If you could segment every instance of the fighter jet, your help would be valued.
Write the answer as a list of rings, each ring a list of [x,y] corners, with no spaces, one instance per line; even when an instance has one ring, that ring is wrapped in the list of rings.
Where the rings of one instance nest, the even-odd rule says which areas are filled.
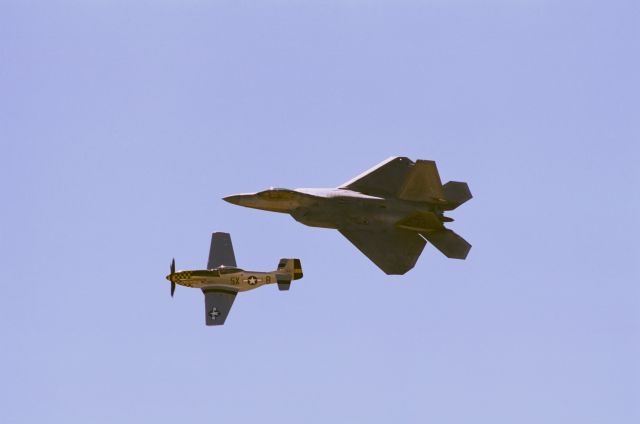
[[[412,161],[405,157],[391,157],[337,188],[321,189],[296,189],[272,188],[261,192],[228,196],[223,199],[233,204],[275,212],[288,213],[297,221],[309,226],[336,229],[382,270],[387,274],[404,274],[413,268],[428,240],[448,258],[465,259],[471,247],[468,242],[443,224],[454,220],[445,216],[443,212],[453,210],[473,197],[466,183],[450,181],[442,185],[435,161],[425,160]]]
[[[269,272],[246,271],[237,267],[231,239],[229,233],[215,232],[212,236],[207,269],[199,270],[175,271],[175,260],[171,261],[170,274],[165,277],[171,284],[171,297],[174,295],[176,284],[184,286],[202,289],[205,299],[205,324],[211,326],[224,324],[238,292],[251,290],[267,284],[277,283],[279,290],[289,290],[292,280],[301,279],[303,275],[300,259],[280,259],[277,270]]]

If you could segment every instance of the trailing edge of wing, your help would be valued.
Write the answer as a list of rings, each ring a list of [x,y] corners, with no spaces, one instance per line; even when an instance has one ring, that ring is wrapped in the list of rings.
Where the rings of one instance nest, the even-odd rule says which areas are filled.
[[[405,180],[414,163],[409,159],[405,157],[391,157],[340,186],[339,188],[347,189],[357,191],[366,194],[378,196],[395,196]]]
[[[237,267],[232,243],[230,234],[221,232],[212,233],[212,236],[207,269],[213,269],[223,265],[230,267]]]
[[[374,263],[387,274],[404,274],[408,271],[413,268],[423,249],[426,243],[424,239],[416,232],[400,229],[392,229],[390,230],[369,231],[361,230],[339,230],[343,235]]]
[[[205,299],[205,315],[206,325],[211,326],[224,324],[234,302],[237,292],[229,290],[217,289],[202,289]]]

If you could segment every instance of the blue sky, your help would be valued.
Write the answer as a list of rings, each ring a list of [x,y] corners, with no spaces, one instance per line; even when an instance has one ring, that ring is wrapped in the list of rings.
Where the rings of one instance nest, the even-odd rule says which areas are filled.
[[[0,258],[5,277],[0,304],[0,421],[10,423],[57,422],[265,422],[619,423],[640,423],[640,293],[639,238],[640,81],[640,6],[635,1],[305,1],[136,1],[4,1],[0,1],[0,131],[4,163],[0,170],[3,197]],[[466,261],[447,260],[429,245],[414,269],[404,276],[385,276],[336,231],[304,227],[287,216],[236,207],[219,200],[226,195],[269,187],[329,187],[338,185],[389,156],[437,160],[443,180],[468,181],[475,198],[453,213],[452,227],[474,245]],[[252,269],[273,268],[280,257],[301,257],[306,276],[284,294],[271,285],[239,296],[224,328],[204,327],[202,293],[180,287],[172,300],[165,277],[172,256],[180,268],[204,267],[211,231],[231,232],[239,265]]]

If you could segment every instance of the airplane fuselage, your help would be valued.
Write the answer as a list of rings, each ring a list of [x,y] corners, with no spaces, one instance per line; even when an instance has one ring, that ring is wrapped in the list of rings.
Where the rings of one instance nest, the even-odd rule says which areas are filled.
[[[319,191],[307,189],[302,189],[302,193],[319,193],[315,196],[315,202],[307,206],[302,206],[290,212],[293,218],[299,222],[309,226],[336,229],[360,229],[392,227],[409,214],[419,212],[432,212],[437,211],[430,205],[423,202],[410,202],[392,198],[386,198],[370,196],[348,190],[336,189]]]
[[[390,197],[376,197],[345,189],[272,189],[257,193],[231,196],[224,199],[238,205],[259,209],[290,214],[295,220],[307,226],[335,229],[362,229],[388,227],[393,227],[404,218],[413,213],[433,212],[442,217],[442,211],[435,205],[425,202],[408,201]],[[441,218],[446,222],[449,218]]]
[[[254,289],[263,285],[277,283],[278,271],[270,272],[261,272],[247,271],[236,268],[231,269],[225,268],[209,270],[192,270],[178,271],[172,274],[166,276],[166,280],[173,281],[179,285],[187,287],[205,289],[214,288],[227,289],[238,292],[246,291]]]

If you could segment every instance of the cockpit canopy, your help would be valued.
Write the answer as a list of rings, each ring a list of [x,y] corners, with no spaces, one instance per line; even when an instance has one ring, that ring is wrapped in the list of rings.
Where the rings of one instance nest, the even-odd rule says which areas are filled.
[[[229,274],[240,272],[242,271],[241,269],[234,267],[230,267],[222,266],[216,269],[220,274],[220,275]]]
[[[295,191],[289,189],[283,188],[272,188],[260,192],[256,194],[262,198],[272,200],[291,200],[295,198],[297,194]]]

